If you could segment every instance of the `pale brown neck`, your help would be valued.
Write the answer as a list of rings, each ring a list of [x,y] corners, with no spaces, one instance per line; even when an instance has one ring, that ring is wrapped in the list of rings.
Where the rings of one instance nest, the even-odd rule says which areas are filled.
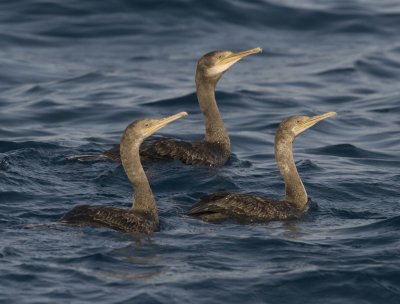
[[[120,147],[121,162],[128,177],[133,186],[134,192],[134,198],[132,204],[132,209],[139,213],[144,213],[157,223],[159,222],[159,219],[157,207],[154,197],[147,178],[140,161],[139,150],[140,143],[136,143],[135,141],[129,141],[125,142],[122,139]]]
[[[224,144],[230,147],[230,140],[223,121],[219,111],[215,97],[215,89],[218,79],[209,80],[209,79],[198,74],[196,74],[196,82],[197,96],[200,107],[203,114],[205,126],[205,141],[209,142],[218,143]]]
[[[278,131],[275,138],[275,156],[277,165],[284,180],[285,184],[285,196],[284,200],[295,204],[300,210],[306,207],[308,199],[307,194],[301,179],[299,175],[294,161],[292,149],[292,139],[286,137]]]

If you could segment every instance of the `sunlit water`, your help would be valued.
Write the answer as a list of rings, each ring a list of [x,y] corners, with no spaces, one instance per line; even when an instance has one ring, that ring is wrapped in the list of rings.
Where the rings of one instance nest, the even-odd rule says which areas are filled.
[[[400,90],[400,2],[392,0],[312,1],[244,1],[145,0],[141,1],[19,1],[3,0],[0,6],[0,303],[388,303],[400,303]],[[229,163],[218,169],[183,166],[178,162],[146,163],[146,169],[159,207],[162,231],[146,238],[139,238],[107,229],[67,227],[53,224],[68,210],[78,203],[126,207],[131,204],[132,189],[120,165],[112,162],[79,163],[65,160],[66,156],[105,150],[117,143],[126,125],[133,120],[144,117],[160,117],[187,110],[190,115],[163,129],[161,133],[186,139],[202,139],[202,118],[195,95],[194,74],[197,60],[205,53],[217,49],[242,50],[260,46],[265,52],[243,59],[224,75],[218,86],[217,100],[231,138],[233,154]],[[274,198],[282,196],[284,186],[274,162],[273,145],[275,129],[284,117],[297,114],[313,115],[335,110],[338,116],[322,122],[300,136],[295,143],[295,159],[313,204],[309,214],[300,220],[243,226],[232,224],[212,225],[188,218],[184,214],[201,195],[223,190],[257,193]]]

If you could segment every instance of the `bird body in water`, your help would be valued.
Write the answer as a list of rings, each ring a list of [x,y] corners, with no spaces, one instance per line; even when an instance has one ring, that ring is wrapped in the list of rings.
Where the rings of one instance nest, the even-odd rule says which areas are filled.
[[[336,115],[336,112],[329,112],[324,114],[312,117],[304,116],[293,116],[286,119],[280,124],[277,130],[275,138],[275,156],[278,167],[285,183],[285,197],[281,200],[272,200],[262,196],[236,193],[223,192],[211,194],[204,197],[188,211],[188,215],[209,222],[221,222],[225,220],[233,219],[242,222],[258,222],[278,220],[288,220],[298,218],[307,212],[309,205],[308,196],[294,162],[292,149],[293,141],[298,135],[318,122],[329,117]]]
[[[231,155],[230,140],[219,111],[215,97],[215,89],[218,82],[222,75],[233,65],[241,59],[249,55],[261,52],[261,48],[254,48],[243,52],[220,51],[211,52],[203,56],[198,62],[195,76],[197,97],[204,118],[205,128],[205,136],[202,141],[194,142],[190,142],[176,139],[162,138],[145,141],[140,148],[140,154],[142,158],[151,159],[162,159],[179,160],[185,164],[195,165],[216,166],[225,164]],[[69,157],[69,159],[79,160],[83,161],[88,160],[111,160],[120,161],[120,147],[116,147],[95,156],[91,155],[81,155]]]
[[[108,227],[113,229],[130,233],[144,233],[148,234],[159,230],[159,217],[156,203],[147,178],[140,161],[139,150],[143,140],[161,128],[175,120],[187,115],[186,111],[161,119],[144,119],[135,121],[126,128],[120,142],[120,149],[121,161],[127,176],[134,188],[134,200],[130,209],[126,209],[85,205],[78,205],[68,212],[61,218],[60,222],[82,226],[93,225]]]

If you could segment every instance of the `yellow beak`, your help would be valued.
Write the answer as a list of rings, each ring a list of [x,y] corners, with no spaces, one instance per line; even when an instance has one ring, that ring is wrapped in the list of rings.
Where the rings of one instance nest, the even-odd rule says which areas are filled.
[[[152,125],[147,129],[145,131],[145,135],[146,137],[151,135],[157,131],[158,130],[164,127],[168,124],[178,119],[188,115],[188,113],[186,112],[181,112],[174,115],[166,117],[166,118],[159,119],[156,123]]]
[[[310,118],[304,122],[296,126],[295,125],[294,131],[296,135],[300,134],[301,133],[307,129],[311,127],[320,121],[325,119],[336,115],[336,112],[328,112],[323,114],[315,116]]]
[[[259,47],[256,48],[250,49],[245,51],[237,52],[233,53],[227,57],[220,60],[217,64],[218,65],[222,65],[227,64],[232,62],[236,62],[241,59],[249,55],[259,53],[263,50]]]

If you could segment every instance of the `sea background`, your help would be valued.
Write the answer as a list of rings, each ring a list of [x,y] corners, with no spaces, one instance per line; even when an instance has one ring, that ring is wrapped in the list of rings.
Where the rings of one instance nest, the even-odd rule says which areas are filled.
[[[184,0],[111,0],[107,1],[55,0],[1,0],[0,8],[0,303],[400,303],[400,1],[344,0],[335,1],[287,0],[224,0],[206,1]],[[130,121],[145,117],[160,117],[186,110],[190,115],[161,130],[160,134],[193,140],[201,139],[204,131],[202,117],[195,95],[194,76],[197,60],[208,51],[223,49],[238,51],[261,46],[263,53],[247,57],[230,69],[219,82],[216,94],[220,109],[231,138],[233,154],[227,166],[215,169],[182,165],[178,162],[152,162],[144,164],[158,203],[162,226],[161,232],[141,238],[102,228],[78,228],[54,224],[64,213],[77,204],[130,207],[132,190],[121,165],[111,162],[83,163],[65,160],[69,155],[98,152],[113,147]],[[312,203],[311,211],[301,220],[242,226],[231,223],[215,225],[188,218],[185,213],[203,194],[224,190],[256,193],[278,199],[283,193],[284,185],[275,164],[273,150],[274,133],[280,120],[295,114],[313,115],[336,110],[337,116],[322,122],[298,137],[294,146],[296,163]]]

